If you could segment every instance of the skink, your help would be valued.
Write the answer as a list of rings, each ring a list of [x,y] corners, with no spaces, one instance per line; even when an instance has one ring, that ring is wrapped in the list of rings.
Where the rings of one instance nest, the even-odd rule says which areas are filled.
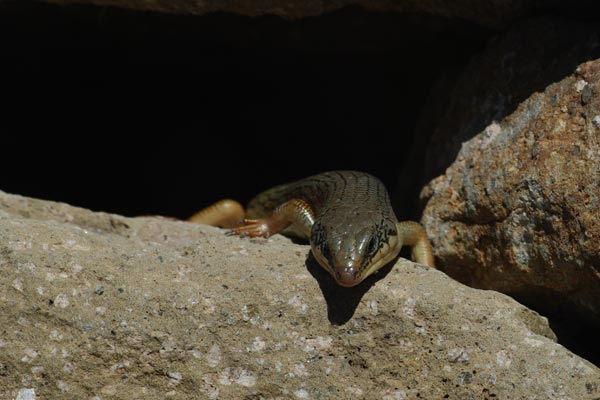
[[[370,174],[353,171],[332,171],[312,176],[295,182],[277,186],[259,194],[248,203],[246,220],[242,205],[232,200],[223,200],[195,214],[189,221],[231,228],[229,234],[253,237],[266,237],[282,231],[309,240],[314,257],[324,269],[330,273],[339,285],[347,287],[355,286],[395,258],[403,245],[411,246],[413,258],[418,263],[434,267],[433,251],[424,229],[420,224],[411,221],[399,222],[392,209],[389,195],[382,182]]]

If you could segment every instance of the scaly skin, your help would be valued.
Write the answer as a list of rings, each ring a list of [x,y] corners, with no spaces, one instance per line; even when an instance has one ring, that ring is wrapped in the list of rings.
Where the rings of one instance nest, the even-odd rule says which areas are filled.
[[[247,214],[251,219],[244,220],[245,224],[231,230],[230,234],[254,237],[261,236],[265,237],[283,231],[309,240],[313,254],[320,265],[328,271],[341,286],[349,287],[354,286],[395,258],[403,245],[411,245],[416,262],[434,267],[433,251],[422,226],[415,222],[398,222],[392,209],[388,193],[381,181],[373,176],[365,173],[352,171],[333,171],[316,175],[291,183],[278,186],[259,194],[249,203]]]

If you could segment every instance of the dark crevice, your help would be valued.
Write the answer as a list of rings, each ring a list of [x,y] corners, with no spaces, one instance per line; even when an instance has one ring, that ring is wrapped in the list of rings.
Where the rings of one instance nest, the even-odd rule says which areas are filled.
[[[246,201],[255,193],[276,184],[332,169],[358,169],[376,174],[391,188],[408,155],[417,118],[439,73],[458,70],[480,49],[494,32],[463,21],[424,15],[366,12],[356,6],[318,17],[292,21],[270,16],[252,18],[220,13],[198,17],[136,12],[104,7],[80,6],[57,7],[36,2],[0,3],[0,41],[3,51],[3,95],[11,101],[5,106],[0,128],[7,139],[1,167],[12,172],[0,175],[0,190],[36,197],[63,201],[79,206],[127,215],[156,214],[184,217],[220,198],[230,197]],[[419,196],[414,191],[401,196]]]
[[[549,289],[541,287],[535,290],[529,289],[525,292],[515,293],[507,293],[512,297],[526,306],[535,310],[542,315],[548,318],[552,330],[557,336],[558,342],[573,352],[598,366],[600,362],[600,344],[597,339],[600,332],[600,327],[589,321],[589,316],[582,312],[577,312],[582,308],[565,295]]]

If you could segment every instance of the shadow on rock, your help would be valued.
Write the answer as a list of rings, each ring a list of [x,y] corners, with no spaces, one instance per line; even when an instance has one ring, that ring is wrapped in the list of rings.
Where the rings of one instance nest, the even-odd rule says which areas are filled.
[[[348,288],[338,285],[330,274],[321,267],[311,253],[309,253],[305,263],[308,271],[317,281],[326,301],[328,310],[328,318],[331,323],[335,325],[342,325],[350,320],[354,314],[359,303],[362,298],[371,287],[378,281],[384,278],[389,273],[396,262],[397,258],[381,269],[376,273],[370,276],[360,284],[354,287]]]

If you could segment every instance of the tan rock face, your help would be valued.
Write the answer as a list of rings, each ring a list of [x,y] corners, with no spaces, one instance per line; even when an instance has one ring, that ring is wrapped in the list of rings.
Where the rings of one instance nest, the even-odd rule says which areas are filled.
[[[578,311],[600,324],[600,228],[598,224],[600,202],[600,60],[581,64],[573,75],[533,95],[521,104],[513,114],[499,122],[493,122],[481,133],[464,144],[455,163],[440,177],[434,180],[422,193],[428,200],[423,221],[434,242],[434,247],[442,268],[452,276],[475,287],[494,289],[528,298],[545,293],[557,293],[575,303]]]
[[[337,287],[326,272],[307,256],[309,248],[279,236],[266,240],[249,240],[225,236],[219,229],[153,218],[133,219],[0,193],[0,385],[9,398],[80,399],[84,398],[145,399],[332,398],[399,399],[474,398],[594,398],[600,396],[600,370],[556,344],[545,319],[500,293],[467,288],[439,272],[401,260],[391,269],[350,290]]]

